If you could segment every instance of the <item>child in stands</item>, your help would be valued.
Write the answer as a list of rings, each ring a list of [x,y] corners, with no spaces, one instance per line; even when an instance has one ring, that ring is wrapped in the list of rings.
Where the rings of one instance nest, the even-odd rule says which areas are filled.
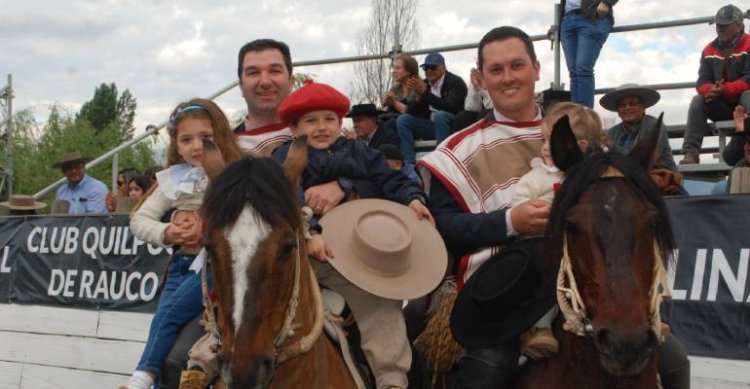
[[[235,160],[241,156],[241,151],[237,145],[227,118],[218,106],[210,100],[194,99],[178,105],[171,115],[169,129],[170,142],[167,157],[167,168],[156,174],[157,185],[153,187],[131,217],[131,229],[138,238],[156,245],[177,247],[167,270],[167,276],[156,311],[151,323],[149,334],[143,353],[134,373],[126,384],[119,389],[149,389],[161,373],[162,365],[180,330],[203,311],[201,276],[189,269],[199,249],[199,221],[195,212],[200,207],[207,182],[205,172],[202,166],[203,140],[210,139],[215,143],[225,160]],[[160,221],[170,209],[177,209],[170,223]]]

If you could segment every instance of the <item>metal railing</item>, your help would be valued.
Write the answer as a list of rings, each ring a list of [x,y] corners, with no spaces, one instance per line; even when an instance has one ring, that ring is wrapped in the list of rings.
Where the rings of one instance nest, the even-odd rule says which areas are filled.
[[[396,34],[392,52],[385,53],[293,62],[294,67],[335,64],[382,59],[395,59],[399,54],[419,55],[426,54],[434,51],[443,52],[459,51],[477,48],[479,42],[401,51],[400,43]],[[559,37],[560,14],[560,4],[555,4],[555,18],[554,23],[546,34],[532,35],[531,40],[535,42],[547,40],[551,42],[554,53],[554,79],[552,88],[558,90],[562,88],[561,80],[561,45]],[[617,26],[612,29],[613,33],[686,26],[709,23],[713,21],[713,16],[697,18]],[[167,125],[166,121],[156,126],[152,125],[147,126],[146,131],[139,135],[93,160],[86,165],[87,169],[95,166],[113,156],[113,183],[116,179],[118,159],[116,155],[147,137],[156,133]],[[689,82],[654,84],[644,84],[644,86],[659,90],[694,88],[695,82]],[[42,197],[65,182],[65,178],[61,178],[33,195],[36,198]],[[206,98],[212,100],[238,86],[238,80],[218,90],[218,91]],[[595,94],[602,94],[614,90],[615,86],[595,89]],[[746,17],[750,16],[750,11],[745,12]]]

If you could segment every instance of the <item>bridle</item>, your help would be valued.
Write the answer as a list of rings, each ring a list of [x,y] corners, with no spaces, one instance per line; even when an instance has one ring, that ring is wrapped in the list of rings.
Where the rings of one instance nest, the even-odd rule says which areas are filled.
[[[312,287],[310,288],[313,296],[314,318],[312,327],[308,333],[293,343],[282,349],[282,347],[286,341],[295,335],[295,331],[300,327],[300,324],[295,322],[299,299],[301,271],[301,265],[300,232],[296,237],[295,245],[297,253],[295,262],[294,273],[294,283],[292,287],[292,292],[288,303],[285,317],[282,326],[274,340],[273,361],[272,367],[265,381],[261,386],[263,389],[268,387],[277,367],[287,361],[293,358],[309,351],[320,336],[322,332],[323,322],[323,306],[321,294],[314,271],[310,267],[308,273]]]
[[[589,317],[583,300],[578,289],[568,251],[567,234],[563,234],[563,254],[557,279],[557,300],[561,311],[564,317],[563,329],[582,337],[591,337],[594,332],[593,326]],[[649,311],[649,324],[657,338],[660,345],[664,343],[664,335],[661,329],[660,305],[664,298],[671,297],[670,291],[662,259],[661,251],[658,243],[654,240],[653,245],[654,260],[653,267],[653,277],[651,281]],[[609,168],[600,178],[609,178],[624,177],[620,171],[613,167]]]

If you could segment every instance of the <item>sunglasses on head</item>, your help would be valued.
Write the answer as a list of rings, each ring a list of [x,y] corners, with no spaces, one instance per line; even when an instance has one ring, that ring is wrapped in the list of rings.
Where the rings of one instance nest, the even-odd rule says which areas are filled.
[[[437,69],[437,66],[435,65],[424,65],[423,67],[424,71],[433,71]]]

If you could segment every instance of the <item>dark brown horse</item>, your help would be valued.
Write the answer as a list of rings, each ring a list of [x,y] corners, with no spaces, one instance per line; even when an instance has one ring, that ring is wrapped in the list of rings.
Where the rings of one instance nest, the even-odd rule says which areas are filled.
[[[298,153],[298,158],[291,158],[285,170],[272,159],[247,157],[229,165],[213,178],[205,197],[202,212],[204,222],[206,246],[212,262],[215,289],[218,301],[217,322],[221,335],[222,363],[221,378],[229,388],[355,388],[354,381],[338,353],[326,336],[320,336],[323,316],[319,287],[308,261],[303,233],[305,229],[292,181],[296,182],[305,166],[306,155]],[[208,174],[213,176],[212,169],[207,167]]]
[[[556,164],[566,171],[566,177],[552,207],[548,231],[551,238],[550,251],[552,260],[563,259],[558,280],[558,300],[561,306],[561,313],[554,322],[553,331],[560,344],[560,351],[555,357],[541,360],[525,369],[518,383],[520,388],[658,388],[656,352],[661,335],[661,324],[658,313],[663,292],[667,292],[664,275],[665,261],[674,246],[667,211],[658,191],[645,169],[652,165],[662,119],[629,156],[612,153],[596,152],[584,158],[578,147],[565,117],[556,125],[552,135],[552,151]]]

